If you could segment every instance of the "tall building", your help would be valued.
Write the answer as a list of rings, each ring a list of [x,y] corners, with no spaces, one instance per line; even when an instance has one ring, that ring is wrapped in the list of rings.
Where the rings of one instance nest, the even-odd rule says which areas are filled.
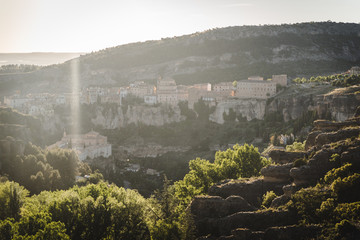
[[[170,78],[167,78],[163,79],[159,79],[157,82],[157,87],[156,91],[157,97],[157,102],[160,103],[166,103],[171,105],[175,105],[178,103],[177,94],[177,86],[175,80]]]

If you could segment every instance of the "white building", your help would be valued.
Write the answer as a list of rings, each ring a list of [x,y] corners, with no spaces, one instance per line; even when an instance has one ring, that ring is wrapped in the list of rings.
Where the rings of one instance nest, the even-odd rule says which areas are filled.
[[[98,157],[102,157],[109,158],[112,154],[112,149],[111,144],[107,144],[107,137],[103,136],[98,133],[94,131],[90,131],[89,133],[80,135],[82,134],[66,135],[65,132],[62,139],[54,144],[48,147],[48,149],[52,149],[57,147],[60,148],[68,148],[74,150],[78,156],[80,161],[82,161],[88,158],[93,159]]]
[[[155,95],[148,95],[144,96],[144,102],[149,105],[155,105],[157,102],[157,96]]]

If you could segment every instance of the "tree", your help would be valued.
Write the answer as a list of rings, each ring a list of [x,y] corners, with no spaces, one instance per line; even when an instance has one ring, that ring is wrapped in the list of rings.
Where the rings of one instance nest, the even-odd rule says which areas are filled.
[[[10,182],[8,181],[4,183],[0,183],[0,220],[2,220],[8,218],[13,218],[17,220],[20,218],[20,209],[29,193],[29,192],[17,183],[15,182]]]

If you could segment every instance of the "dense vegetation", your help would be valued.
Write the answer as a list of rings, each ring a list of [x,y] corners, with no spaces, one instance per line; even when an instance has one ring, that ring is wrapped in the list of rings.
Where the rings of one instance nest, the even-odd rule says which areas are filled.
[[[16,64],[11,64],[9,65],[4,65],[0,66],[0,74],[9,73],[22,73],[31,72],[39,69],[42,68],[36,65],[32,65]]]
[[[23,153],[19,152],[19,144],[9,137],[8,136],[7,141],[11,148],[4,152],[0,152],[0,173],[2,176],[6,176],[11,180],[15,181],[26,187],[31,193],[39,193],[44,190],[66,189],[74,185],[75,181],[75,176],[81,173],[84,174],[90,174],[89,168],[83,166],[84,164],[79,162],[77,155],[72,151],[65,149],[42,150],[42,149],[30,143],[25,145]]]
[[[331,84],[332,86],[339,87],[347,87],[360,84],[360,75],[353,75],[335,74],[337,75],[323,76],[313,76],[307,79],[308,78],[297,78],[293,79],[293,82],[298,83],[310,83],[327,84]]]
[[[44,151],[34,145],[27,145],[23,156],[17,156],[17,169],[24,169],[18,173],[14,171],[9,173],[9,178],[20,182],[32,191],[29,197],[29,191],[15,182],[4,179],[0,184],[0,239],[193,239],[194,231],[191,217],[186,209],[192,198],[198,194],[206,194],[208,188],[213,184],[223,179],[258,176],[262,167],[269,163],[263,158],[255,147],[247,145],[240,146],[236,144],[232,149],[216,152],[215,163],[202,159],[196,159],[189,162],[190,171],[184,178],[173,185],[165,178],[163,189],[157,191],[148,199],[143,198],[137,191],[120,188],[102,181],[98,173],[91,175],[97,184],[91,184],[92,178],[83,186],[74,186],[75,175],[79,169],[74,153],[67,150]]]

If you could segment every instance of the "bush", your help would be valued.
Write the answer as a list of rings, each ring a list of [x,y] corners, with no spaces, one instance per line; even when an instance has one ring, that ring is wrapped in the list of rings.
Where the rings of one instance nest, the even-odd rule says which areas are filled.
[[[360,174],[358,173],[353,174],[353,175],[346,177],[342,179],[340,177],[335,180],[331,185],[332,190],[336,193],[338,198],[339,202],[352,202],[359,201],[360,199],[360,191],[359,193],[360,185]]]
[[[351,174],[352,164],[348,163],[339,168],[335,168],[326,173],[325,177],[324,178],[324,182],[327,184],[332,184],[336,179],[340,178],[344,178],[350,175]]]
[[[293,144],[289,145],[286,146],[286,151],[297,152],[305,151],[305,145],[306,141],[302,142],[304,143],[298,142],[294,142]]]
[[[277,196],[273,191],[267,191],[266,194],[263,195],[262,207],[265,208],[271,207],[270,206],[272,202]]]

